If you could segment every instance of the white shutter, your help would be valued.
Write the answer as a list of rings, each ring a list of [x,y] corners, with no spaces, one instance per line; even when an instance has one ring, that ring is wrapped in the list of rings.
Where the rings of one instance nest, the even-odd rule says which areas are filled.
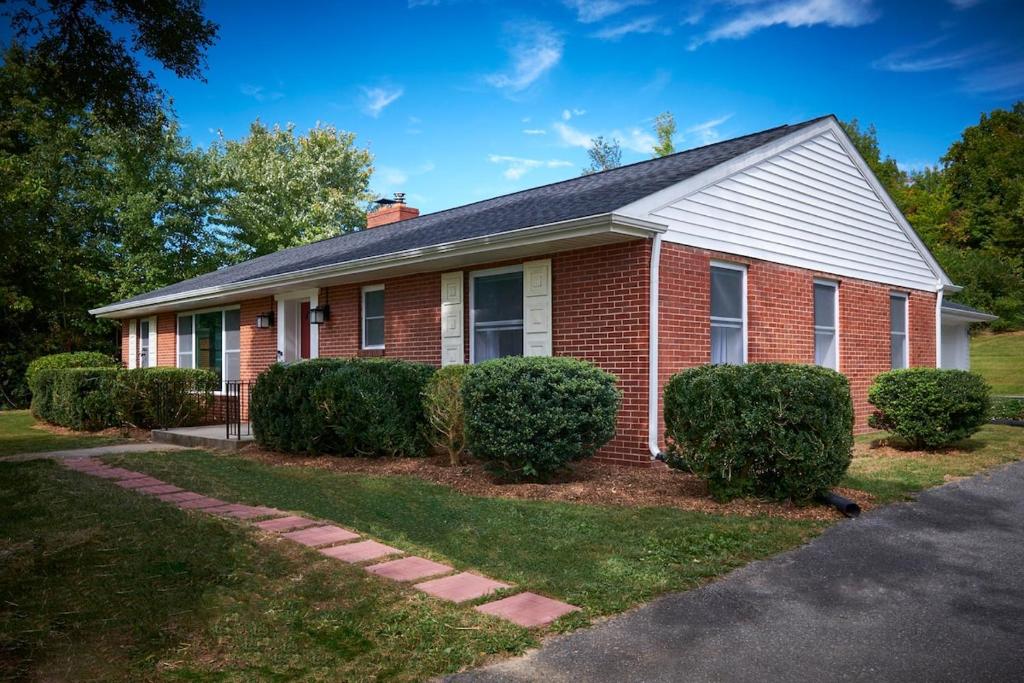
[[[158,363],[157,346],[157,341],[158,337],[157,332],[157,317],[154,316],[149,319],[149,331],[148,348],[147,367],[156,367]]]
[[[136,320],[132,318],[129,322],[128,347],[123,354],[124,355],[129,369],[133,369],[137,367],[138,345],[137,343]]]
[[[441,274],[441,358],[442,366],[455,365],[464,364],[463,302],[463,271],[445,273]]]
[[[551,263],[550,259],[527,262],[523,264],[524,300],[524,356],[552,356],[551,287]]]

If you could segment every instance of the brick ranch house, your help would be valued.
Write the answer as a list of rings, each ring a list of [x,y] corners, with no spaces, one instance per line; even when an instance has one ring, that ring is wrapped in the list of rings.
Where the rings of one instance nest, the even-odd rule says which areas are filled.
[[[368,215],[367,229],[264,256],[93,310],[94,315],[123,321],[123,357],[128,366],[211,367],[226,381],[250,381],[271,364],[318,357],[385,356],[442,365],[470,363],[511,354],[574,356],[590,360],[619,377],[624,398],[616,436],[600,453],[601,458],[643,465],[662,447],[661,390],[674,372],[704,363],[776,361],[823,364],[845,373],[851,381],[858,432],[867,430],[869,384],[876,374],[894,367],[964,365],[967,324],[992,317],[943,300],[957,290],[882,188],[832,115],[427,215],[396,201]]]

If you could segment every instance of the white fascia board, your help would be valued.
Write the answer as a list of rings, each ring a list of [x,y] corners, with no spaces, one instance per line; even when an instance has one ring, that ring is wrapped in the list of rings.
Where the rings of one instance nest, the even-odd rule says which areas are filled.
[[[606,213],[474,238],[333,264],[238,282],[208,287],[122,304],[114,304],[90,310],[90,314],[103,318],[122,318],[131,316],[137,311],[189,304],[224,295],[241,296],[248,292],[273,287],[299,286],[313,278],[326,278],[373,272],[414,262],[426,266],[433,260],[458,256],[479,254],[484,255],[496,250],[603,234],[612,234],[636,238],[649,238],[653,235],[665,232],[666,226],[652,221],[615,213]]]
[[[639,220],[648,219],[651,214],[740,172],[778,155],[790,148],[802,144],[827,132],[832,132],[861,172],[930,269],[936,278],[936,289],[945,288],[949,291],[959,291],[959,287],[954,285],[869,168],[835,118],[831,116],[814,124],[766,144],[618,209],[615,213],[634,217]]]
[[[990,322],[999,319],[999,316],[994,315],[981,312],[974,312],[957,309],[941,307],[941,318],[943,322],[963,322],[967,323],[982,322]]]

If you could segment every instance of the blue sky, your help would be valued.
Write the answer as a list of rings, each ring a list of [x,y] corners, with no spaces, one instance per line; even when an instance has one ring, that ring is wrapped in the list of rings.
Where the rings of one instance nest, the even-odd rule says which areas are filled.
[[[353,132],[376,156],[373,190],[386,194],[400,190],[427,212],[578,175],[590,136],[601,134],[621,139],[626,163],[650,157],[652,118],[665,109],[674,112],[680,129],[676,147],[682,149],[828,113],[876,124],[883,149],[908,168],[934,164],[964,127],[978,121],[979,114],[1024,97],[1024,4],[1018,0],[941,0],[885,3],[878,0],[705,0],[666,2],[651,0],[536,0],[518,3],[478,0],[383,0],[371,2],[294,2],[286,9],[268,3],[206,2],[205,13],[220,25],[220,38],[208,55],[207,83],[180,81],[158,72],[189,137],[206,145],[220,129],[229,137],[241,136],[254,118],[306,129],[322,121]]]

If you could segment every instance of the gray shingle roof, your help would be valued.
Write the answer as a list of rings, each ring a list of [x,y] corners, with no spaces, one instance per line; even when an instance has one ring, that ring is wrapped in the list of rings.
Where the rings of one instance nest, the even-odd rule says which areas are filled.
[[[154,297],[185,293],[202,288],[235,284],[254,279],[322,266],[336,265],[363,258],[384,255],[583,217],[605,214],[819,121],[822,117],[797,124],[782,126],[663,157],[518,192],[367,230],[360,231],[277,252],[123,300],[114,305],[143,302]]]
[[[950,310],[983,315],[992,315],[985,312],[961,303],[944,299],[942,303],[942,308]]]

